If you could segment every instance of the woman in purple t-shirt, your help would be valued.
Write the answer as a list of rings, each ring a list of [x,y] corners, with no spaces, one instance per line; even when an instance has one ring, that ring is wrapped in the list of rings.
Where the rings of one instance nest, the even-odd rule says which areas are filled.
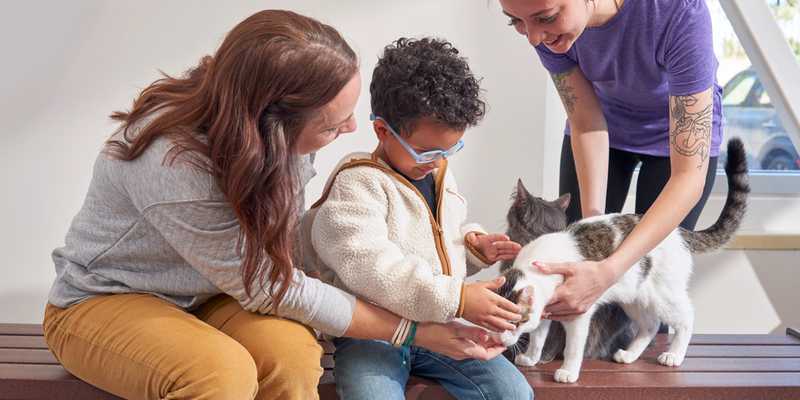
[[[636,212],[644,214],[641,222],[611,256],[601,261],[588,261],[578,264],[550,264],[539,267],[545,272],[565,274],[566,280],[556,293],[555,300],[545,311],[554,319],[569,319],[583,312],[628,269],[679,225],[692,230],[712,188],[721,138],[721,89],[716,81],[717,61],[713,52],[710,16],[704,0],[500,0],[503,11],[510,19],[509,23],[534,46],[544,66],[551,74],[568,115],[561,157],[560,192],[571,192],[573,201],[568,213],[571,220],[622,210],[635,166],[641,165],[636,190]]]

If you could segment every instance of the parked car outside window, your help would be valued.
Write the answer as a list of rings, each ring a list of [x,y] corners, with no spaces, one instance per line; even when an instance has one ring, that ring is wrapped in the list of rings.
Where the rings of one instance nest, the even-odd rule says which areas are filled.
[[[723,127],[726,140],[733,137],[740,137],[743,141],[747,150],[748,162],[751,170],[766,170],[781,171],[800,170],[800,157],[782,124],[770,100],[768,95],[756,73],[751,67],[736,74],[724,85],[722,102],[723,108]],[[723,145],[718,165],[724,165],[726,146]]]

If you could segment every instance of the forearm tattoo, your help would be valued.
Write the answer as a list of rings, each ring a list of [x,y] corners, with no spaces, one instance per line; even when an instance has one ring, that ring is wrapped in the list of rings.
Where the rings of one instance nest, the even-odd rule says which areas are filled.
[[[671,115],[674,121],[674,125],[673,129],[670,133],[670,142],[674,150],[680,154],[688,157],[699,156],[698,169],[702,168],[703,164],[709,156],[711,136],[713,104],[709,104],[701,110],[696,112],[690,112],[689,109],[695,107],[699,100],[694,94],[687,96],[674,96],[670,98],[672,103],[671,108]]]
[[[574,88],[568,85],[566,78],[571,74],[574,69],[564,72],[551,74],[553,81],[568,114],[570,114],[574,111],[577,98],[574,93]]]

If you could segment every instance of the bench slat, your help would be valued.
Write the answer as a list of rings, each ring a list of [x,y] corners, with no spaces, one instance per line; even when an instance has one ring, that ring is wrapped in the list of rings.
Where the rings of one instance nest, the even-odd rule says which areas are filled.
[[[726,334],[722,335],[716,334],[694,334],[690,341],[690,345],[796,345],[800,346],[800,339],[786,335],[745,334]],[[660,334],[655,341],[656,345],[667,344],[671,340],[671,336]]]
[[[700,357],[711,358],[747,358],[751,357],[770,358],[795,358],[800,357],[800,346],[788,345],[789,346],[779,345],[690,345],[686,358]],[[653,346],[643,352],[643,357],[648,358],[655,358],[665,349]]]
[[[687,357],[800,357],[800,344],[796,345],[779,345],[775,344],[765,345],[747,345],[743,344],[739,345],[698,345],[690,345]],[[0,336],[0,348],[17,348],[46,349],[47,347],[42,336]],[[666,342],[662,341],[658,341],[645,352],[645,357],[656,355],[664,349]],[[326,354],[331,354],[333,349],[329,343],[325,342],[320,342]]]
[[[119,398],[83,382],[68,373],[59,365],[9,364],[0,364],[0,398],[20,400],[65,399],[120,400]]]
[[[43,330],[41,325],[37,324],[14,324],[4,323],[0,325],[0,334],[5,335],[20,335],[39,336],[43,336]]]
[[[706,334],[695,334],[691,340],[691,345],[758,345],[762,346],[769,345],[795,345],[800,346],[800,339],[787,335],[734,334],[730,335]],[[0,348],[3,342],[14,341],[7,336],[32,336],[34,337],[43,335],[41,325],[33,324],[0,324]],[[670,339],[667,335],[659,335],[655,341],[656,346],[666,345]],[[324,341],[320,341],[326,353],[333,353],[333,346],[329,343]],[[34,339],[27,339],[35,343],[45,343],[43,342],[38,342]]]
[[[47,346],[44,340],[43,336],[0,336],[0,349],[7,348],[17,348],[40,349],[47,349]]]
[[[46,349],[0,349],[0,364],[16,363],[27,364],[59,364],[59,363],[52,353]]]
[[[800,358],[687,358],[680,368],[669,368],[658,364],[654,358],[646,358],[628,366],[611,362],[592,360],[586,360],[583,365],[583,371],[630,372],[670,373],[675,372],[765,372],[769,371],[782,372],[800,372]],[[0,363],[35,364],[49,364],[58,365],[58,362],[49,350],[41,349],[0,349]],[[561,360],[548,363],[532,368],[521,367],[522,372],[537,371],[547,371],[552,372],[561,365]],[[333,368],[333,360],[331,355],[325,355],[321,360],[321,366],[326,369]]]
[[[800,339],[789,335],[741,334],[694,334],[691,340],[691,344],[696,345],[708,345],[712,344],[733,345],[749,344],[768,345],[791,345],[793,344],[800,345]],[[42,336],[43,332],[40,324],[22,324],[0,323],[0,335],[17,335]],[[658,344],[668,340],[666,335],[660,335],[656,340]]]
[[[668,367],[658,364],[655,358],[647,358],[628,365],[605,361],[591,360],[584,361],[582,369],[583,372],[605,372],[624,373],[637,372],[660,373],[693,372],[800,372],[800,359],[790,358],[687,358],[681,366],[677,368]],[[558,360],[534,367],[519,367],[523,373],[542,371],[552,373],[561,366],[562,361]]]
[[[717,387],[721,386],[738,388],[753,387],[761,388],[770,387],[796,387],[800,384],[800,373],[788,372],[767,372],[763,373],[753,372],[728,372],[724,373],[714,372],[678,372],[666,374],[656,374],[641,372],[636,372],[621,374],[610,374],[603,372],[585,372],[581,374],[578,383],[566,385],[553,381],[553,374],[548,372],[531,372],[526,375],[530,383],[534,384],[534,388],[549,388],[563,386],[582,386],[598,388],[609,387],[658,387],[675,388],[698,387]]]

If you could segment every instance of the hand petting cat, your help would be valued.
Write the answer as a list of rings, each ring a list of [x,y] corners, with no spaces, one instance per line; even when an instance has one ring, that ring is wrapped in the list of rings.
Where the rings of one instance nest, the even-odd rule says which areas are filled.
[[[463,312],[462,317],[466,320],[491,331],[498,332],[515,329],[515,325],[509,321],[518,321],[522,318],[520,306],[499,295],[496,291],[505,283],[505,278],[501,276],[490,281],[465,283],[463,289]]]
[[[521,249],[521,245],[515,242],[510,240],[508,236],[504,234],[479,234],[475,232],[471,232],[466,235],[466,240],[474,247],[491,263],[499,261],[506,261],[514,259]]]
[[[543,314],[543,318],[560,321],[569,321],[586,312],[591,305],[595,303],[602,294],[617,281],[618,276],[614,273],[614,269],[607,266],[601,261],[587,261],[572,263],[550,263],[534,262],[533,267],[545,274],[560,274],[564,276],[564,282],[558,286],[551,300],[546,307]]]
[[[516,327],[508,321],[517,321],[521,318],[519,306],[498,295],[495,291],[503,285],[504,277],[499,277],[492,281],[467,283],[464,285],[463,302],[464,300],[463,318],[475,324],[492,331],[501,332]],[[470,232],[465,237],[470,246],[478,251],[488,264],[492,264],[498,261],[513,260],[521,249],[521,245],[510,240],[506,234],[486,234],[474,232]]]

